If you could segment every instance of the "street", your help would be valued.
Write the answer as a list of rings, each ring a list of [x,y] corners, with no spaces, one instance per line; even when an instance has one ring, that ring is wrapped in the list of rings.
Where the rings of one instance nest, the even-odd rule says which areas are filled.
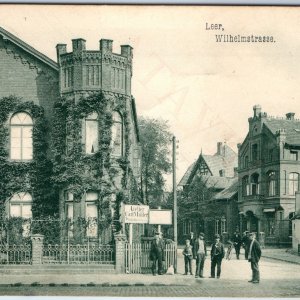
[[[39,274],[39,281],[42,286],[31,286],[29,283],[31,279],[27,277],[27,285],[19,286],[12,286],[4,285],[0,286],[0,295],[37,295],[102,296],[144,296],[185,297],[189,296],[196,297],[205,297],[209,296],[220,297],[300,297],[300,288],[299,284],[300,276],[300,265],[269,259],[263,258],[260,263],[261,275],[261,280],[260,284],[247,283],[251,276],[250,264],[245,260],[236,260],[235,258],[229,261],[223,260],[221,279],[210,279],[209,274],[210,262],[208,258],[205,264],[204,279],[195,279],[194,276],[183,276],[183,262],[179,258],[179,267],[178,274],[158,276],[134,274],[114,275],[121,276],[122,280],[111,281],[110,286],[104,286],[101,277],[107,281],[108,275],[99,276],[93,281],[84,274],[73,276],[69,280],[70,284],[61,284],[67,281],[66,276],[62,275],[53,276],[51,280],[56,283],[49,287],[49,279]],[[21,277],[13,282],[21,282],[26,283]],[[4,277],[2,282],[9,282],[7,276]],[[89,282],[94,282],[94,284],[86,284]]]

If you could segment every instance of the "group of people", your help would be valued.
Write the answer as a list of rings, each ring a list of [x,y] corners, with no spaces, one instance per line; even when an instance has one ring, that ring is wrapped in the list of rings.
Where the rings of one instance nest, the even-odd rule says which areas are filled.
[[[204,239],[204,234],[200,232],[198,238],[194,239],[191,233],[191,238],[186,240],[186,243],[183,251],[185,266],[185,271],[184,275],[188,275],[189,272],[193,276],[192,267],[192,260],[195,259],[196,261],[196,269],[195,278],[204,278],[203,273],[204,265],[207,254],[207,250],[206,243]],[[211,274],[210,278],[216,278],[214,277],[220,278],[221,272],[221,266],[222,260],[225,255],[225,250],[223,245],[220,240],[220,235],[216,234],[214,243],[212,244],[211,251]]]
[[[245,249],[245,258],[251,263],[252,275],[252,279],[248,281],[254,283],[259,283],[260,279],[259,265],[258,265],[261,255],[261,249],[260,245],[256,239],[256,233],[245,232],[242,238],[237,230],[233,236],[232,241],[236,254],[237,259],[239,259],[241,246]],[[207,250],[206,243],[204,239],[204,234],[200,233],[195,239],[192,232],[189,240],[187,239],[182,253],[184,256],[185,271],[184,275],[193,275],[192,264],[194,258],[196,261],[196,267],[195,278],[204,278],[203,273],[204,265],[207,254]],[[152,262],[152,273],[155,277],[156,274],[163,275],[163,261],[165,261],[165,252],[164,254],[165,244],[161,233],[155,232],[155,239],[151,242],[150,255],[150,259]],[[211,247],[210,255],[211,257],[211,263],[210,278],[220,278],[222,261],[225,256],[225,249],[223,244],[220,240],[220,235],[216,233],[215,239]]]

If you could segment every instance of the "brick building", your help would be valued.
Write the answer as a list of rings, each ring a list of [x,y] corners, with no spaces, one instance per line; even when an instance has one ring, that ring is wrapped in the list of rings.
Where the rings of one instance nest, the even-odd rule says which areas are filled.
[[[39,218],[57,214],[61,220],[85,219],[90,221],[83,230],[74,223],[67,231],[70,237],[79,240],[87,237],[104,242],[110,242],[114,231],[122,218],[122,202],[143,201],[140,197],[140,150],[135,101],[131,93],[132,63],[133,56],[131,45],[122,45],[120,54],[112,53],[112,40],[101,39],[97,50],[86,50],[85,39],[72,39],[72,50],[68,52],[65,44],[57,44],[57,62],[50,59],[4,29],[0,28],[0,108],[1,112],[0,129],[0,164],[2,183],[0,184],[2,213],[3,217]]]
[[[239,185],[238,200],[240,215],[240,229],[265,233],[265,242],[270,244],[274,243],[287,244],[291,243],[292,228],[291,219],[295,211],[295,192],[299,190],[299,183],[300,163],[299,159],[300,141],[300,121],[294,118],[295,113],[287,113],[285,118],[269,117],[266,113],[261,111],[261,107],[258,105],[253,106],[253,117],[248,118],[249,124],[249,131],[243,143],[238,145],[239,167]]]
[[[225,236],[232,235],[238,224],[237,197],[237,169],[238,161],[237,154],[227,145],[220,142],[217,145],[217,152],[213,155],[200,154],[198,159],[188,168],[178,185],[179,191],[179,209],[178,238],[181,243],[188,237],[191,231],[195,233],[204,232],[208,241],[213,240],[214,234],[218,233]]]

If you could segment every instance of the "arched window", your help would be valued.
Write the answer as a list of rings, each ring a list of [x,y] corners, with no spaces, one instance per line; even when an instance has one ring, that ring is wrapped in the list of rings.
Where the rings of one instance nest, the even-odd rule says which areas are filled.
[[[123,122],[122,117],[120,113],[114,110],[113,115],[112,135],[112,155],[119,157],[123,155]]]
[[[32,198],[30,194],[28,193],[23,192],[19,192],[19,193],[14,194],[9,201],[9,217],[20,217],[26,219],[32,218]]]
[[[250,177],[246,176],[244,178],[243,176],[242,183],[242,195],[244,196],[248,196],[249,194],[249,178]]]
[[[90,114],[85,118],[85,149],[86,154],[92,154],[98,151],[99,138],[98,127],[98,113],[94,112]]]
[[[31,160],[33,155],[32,131],[33,125],[32,119],[28,113],[20,112],[13,115],[10,121],[10,158],[13,160]]]
[[[291,195],[295,196],[295,192],[299,190],[299,174],[297,173],[290,173],[289,176],[289,195]]]
[[[258,195],[259,193],[259,174],[255,173],[251,175],[251,195]]]
[[[276,191],[277,188],[276,183],[276,173],[273,171],[269,171],[271,172],[267,173],[268,187],[268,195],[271,196],[275,196],[277,194]]]

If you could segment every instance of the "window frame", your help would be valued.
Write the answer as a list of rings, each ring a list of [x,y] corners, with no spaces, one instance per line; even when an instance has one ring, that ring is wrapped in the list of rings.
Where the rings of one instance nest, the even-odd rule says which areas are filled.
[[[34,124],[32,116],[27,112],[25,111],[18,111],[11,116],[9,124],[9,129],[10,137],[9,142],[10,140],[9,150],[9,154],[10,160],[15,161],[31,161],[33,158],[33,128]],[[20,158],[12,158],[12,148],[16,148],[11,146],[13,146],[12,138],[12,128],[20,128],[21,131],[19,139],[20,143]],[[28,149],[31,149],[31,158],[24,158],[24,145],[23,147],[24,140],[23,133],[24,135],[23,128],[31,128],[31,136],[30,138],[31,142],[31,147]],[[31,122],[30,124],[24,124],[20,123],[18,124],[16,123],[12,123],[13,118],[20,114],[26,114],[29,118]]]
[[[99,114],[95,111],[93,111],[84,118],[84,131],[85,135],[84,138],[84,151],[86,155],[93,155],[99,151],[99,142],[100,138],[99,133]],[[96,133],[96,139],[95,148],[93,152],[92,151],[88,151],[88,144],[87,139],[92,135],[88,134],[87,135],[87,130],[88,126],[86,125],[90,122],[91,123],[93,122],[96,126],[96,130],[95,135]],[[91,143],[91,147],[95,146],[93,145],[95,144]]]
[[[124,122],[122,114],[118,111],[114,110],[113,112],[112,119],[113,117],[112,130],[112,136],[111,143],[112,151],[111,155],[114,157],[120,157],[124,156],[124,143],[125,145],[124,136]],[[120,140],[121,142],[119,146],[118,144],[118,148],[119,150],[117,154],[115,151],[115,140],[113,139],[113,135],[114,127],[116,126],[120,126],[120,130],[121,134]],[[117,120],[113,119],[116,114],[118,115],[119,119]],[[116,127],[116,132],[117,134],[118,127]]]
[[[289,173],[288,182],[289,182],[288,187],[288,191],[289,195],[294,196],[295,196],[295,192],[298,191],[299,191],[299,173],[295,172],[291,172]],[[297,176],[296,180],[295,178],[291,178],[291,175],[297,175]],[[293,193],[291,193],[291,183],[293,187]],[[295,183],[297,183],[297,189],[295,189]]]

